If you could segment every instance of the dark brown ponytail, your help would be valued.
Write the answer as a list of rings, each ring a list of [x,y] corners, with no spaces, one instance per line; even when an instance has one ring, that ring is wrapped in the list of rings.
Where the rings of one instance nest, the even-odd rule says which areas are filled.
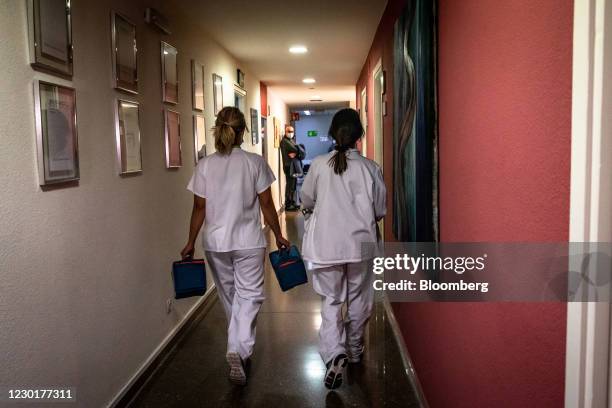
[[[334,139],[336,143],[334,147],[335,153],[329,160],[329,165],[333,168],[335,173],[339,175],[343,174],[348,167],[347,154],[348,149],[355,147],[356,142],[362,137],[364,130],[360,120],[358,112],[349,108],[338,111],[334,116],[329,131],[329,135]]]

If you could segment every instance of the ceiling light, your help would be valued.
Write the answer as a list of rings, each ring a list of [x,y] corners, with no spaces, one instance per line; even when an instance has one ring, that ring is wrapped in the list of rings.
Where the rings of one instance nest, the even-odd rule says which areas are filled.
[[[313,78],[304,78],[302,82],[306,84],[311,84],[316,82],[317,81]]]
[[[289,52],[295,54],[303,54],[307,52],[308,52],[308,48],[302,45],[294,45],[289,48]]]
[[[315,102],[319,102],[323,100],[320,96],[316,95],[310,98],[310,101]]]

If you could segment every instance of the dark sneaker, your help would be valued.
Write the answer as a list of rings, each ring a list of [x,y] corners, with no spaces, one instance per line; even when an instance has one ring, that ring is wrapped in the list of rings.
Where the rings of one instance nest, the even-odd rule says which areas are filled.
[[[227,352],[226,359],[230,367],[229,380],[233,383],[239,385],[246,385],[246,376],[244,364],[240,356],[237,352]]]
[[[346,354],[342,353],[335,356],[332,360],[327,363],[327,370],[325,375],[324,382],[325,386],[329,389],[335,389],[341,386],[342,384],[345,367],[347,366],[348,362],[348,358]]]

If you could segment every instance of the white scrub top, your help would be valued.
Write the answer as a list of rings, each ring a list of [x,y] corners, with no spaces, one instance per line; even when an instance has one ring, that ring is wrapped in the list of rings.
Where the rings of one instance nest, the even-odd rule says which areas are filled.
[[[203,250],[218,252],[227,252],[237,250],[260,248],[266,248],[266,241],[262,231],[258,195],[266,190],[276,180],[273,172],[264,160],[262,156],[244,151],[238,147],[234,147],[229,155],[223,155],[217,152],[200,160],[186,189],[191,191],[196,195],[206,199],[206,212],[202,236]]]
[[[363,261],[374,255],[363,253],[361,244],[367,242],[377,244],[377,223],[386,213],[386,191],[381,169],[375,162],[364,157],[355,148],[347,151],[347,170],[341,175],[335,174],[333,168],[327,163],[336,151],[315,158],[312,163],[302,186],[300,196],[303,208],[311,208],[313,212],[305,223],[305,233],[303,238],[302,251],[303,258],[308,261],[312,268]],[[374,245],[370,248],[377,250],[379,245]]]

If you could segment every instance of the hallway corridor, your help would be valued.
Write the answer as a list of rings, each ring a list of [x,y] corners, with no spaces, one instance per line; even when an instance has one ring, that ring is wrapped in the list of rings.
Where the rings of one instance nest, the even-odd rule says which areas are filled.
[[[361,407],[442,408],[612,408],[612,275],[612,0],[283,0],[0,0],[0,151],[2,196],[0,207],[0,407],[117,408],[284,408]],[[308,274],[309,282],[282,293],[268,256],[288,240],[321,270]],[[294,206],[313,211],[305,229],[303,212],[292,212]],[[302,266],[292,259],[278,262],[286,270]],[[201,259],[209,254],[204,288]],[[322,320],[325,362],[318,346]],[[223,289],[220,301],[212,275]],[[229,342],[227,314],[232,322]]]
[[[322,385],[325,369],[317,350],[317,333],[320,322],[320,301],[310,283],[284,293],[280,290],[270,265],[266,260],[265,294],[266,298],[258,318],[257,341],[246,388],[231,385],[227,378],[228,367],[224,357],[226,350],[226,324],[221,305],[215,297],[209,310],[196,317],[198,321],[177,345],[166,360],[129,406],[134,407],[267,407],[281,406],[290,407],[418,407],[411,385],[404,371],[400,354],[381,302],[377,301],[366,335],[366,351],[364,361],[359,365],[349,365],[347,382],[335,392],[330,392]],[[303,217],[296,212],[281,216],[283,228],[291,242],[299,246],[303,232]]]

